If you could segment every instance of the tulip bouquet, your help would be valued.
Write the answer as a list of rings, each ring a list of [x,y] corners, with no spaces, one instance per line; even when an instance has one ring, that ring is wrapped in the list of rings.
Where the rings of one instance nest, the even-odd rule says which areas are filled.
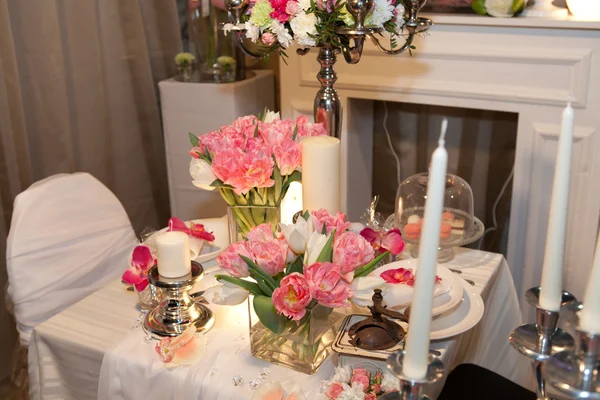
[[[262,118],[251,115],[239,118],[230,125],[223,126],[219,130],[198,136],[190,134],[190,139],[193,147],[190,151],[191,158],[190,171],[193,185],[202,189],[209,190],[218,189],[222,197],[233,210],[233,215],[243,237],[253,228],[263,223],[271,223],[275,229],[279,220],[279,215],[271,215],[264,209],[268,207],[278,207],[292,182],[301,180],[301,146],[299,142],[303,137],[325,135],[326,131],[321,123],[311,123],[304,115],[294,120],[281,120],[279,114],[266,110]]]

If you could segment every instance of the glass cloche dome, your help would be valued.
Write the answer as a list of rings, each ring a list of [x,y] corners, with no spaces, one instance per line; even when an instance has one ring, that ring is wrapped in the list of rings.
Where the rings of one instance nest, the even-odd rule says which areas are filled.
[[[440,247],[438,257],[438,262],[447,262],[454,257],[453,247],[462,246],[474,242],[480,238],[484,230],[482,222],[474,216],[473,195],[470,185],[463,179],[455,175],[447,174],[446,179],[442,220],[440,232]],[[401,183],[397,191],[394,219],[393,224],[400,229],[406,242],[414,245],[411,251],[411,256],[416,257],[418,253],[418,247],[423,220],[428,184],[428,173],[422,173],[411,176]]]

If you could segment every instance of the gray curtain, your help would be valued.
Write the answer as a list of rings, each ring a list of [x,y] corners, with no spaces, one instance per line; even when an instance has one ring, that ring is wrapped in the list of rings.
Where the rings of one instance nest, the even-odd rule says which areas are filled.
[[[156,83],[174,74],[173,57],[182,50],[176,0],[0,0],[0,242],[0,289],[6,285],[5,248],[14,197],[35,181],[57,173],[83,171],[91,173],[109,187],[121,200],[138,232],[145,226],[161,227],[168,220],[168,196],[160,113]],[[4,304],[0,304],[0,354],[11,354],[15,337],[13,324]],[[0,379],[9,373],[9,357],[2,357],[0,364]]]

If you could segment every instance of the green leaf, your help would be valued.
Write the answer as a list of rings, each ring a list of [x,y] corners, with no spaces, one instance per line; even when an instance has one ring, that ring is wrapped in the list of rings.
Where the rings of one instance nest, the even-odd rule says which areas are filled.
[[[302,218],[303,218],[307,221],[310,216],[310,212],[307,210],[302,214]]]
[[[199,138],[190,132],[187,134],[189,135],[189,139],[192,145],[192,146],[197,147],[199,146]]]
[[[374,270],[379,262],[386,256],[391,252],[387,251],[375,258],[369,263],[364,266],[359,268],[355,270],[354,277],[356,278],[368,275],[369,274]]]
[[[274,279],[260,268],[254,261],[247,257],[241,254],[239,255],[248,265],[250,271],[262,279],[273,289],[278,287]]]
[[[331,262],[332,260],[333,249],[332,248],[333,241],[335,234],[335,229],[333,229],[326,243],[321,252],[317,258],[316,262]],[[325,224],[323,224],[323,228],[325,229]]]
[[[222,188],[233,188],[233,186],[226,184],[224,184],[221,180],[217,179],[210,184],[211,187]]]
[[[253,300],[253,307],[259,319],[268,329],[277,334],[282,333],[285,329],[288,319],[283,315],[278,314],[273,304],[271,297],[261,296],[255,296]]]
[[[258,137],[258,124],[256,124],[254,132],[254,136],[255,138]]]
[[[214,277],[220,282],[228,282],[236,285],[246,290],[255,295],[263,295],[264,293],[262,292],[257,284],[252,282],[240,279],[227,275],[218,274]]]
[[[273,293],[273,289],[265,282],[265,280],[260,277],[257,276],[253,276],[255,279],[259,288],[261,289],[264,294],[265,295],[271,297]]]
[[[286,268],[285,274],[288,275],[295,272],[299,273],[303,273],[303,260],[301,256],[298,256],[295,260],[287,265]]]
[[[485,0],[475,0],[471,5],[472,8],[477,14],[482,15],[486,15],[487,13],[487,11],[485,5]]]

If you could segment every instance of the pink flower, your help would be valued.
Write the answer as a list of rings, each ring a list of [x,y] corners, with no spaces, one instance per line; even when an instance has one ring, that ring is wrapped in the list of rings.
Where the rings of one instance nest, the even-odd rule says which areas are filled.
[[[390,269],[385,271],[380,274],[380,277],[384,279],[387,283],[396,284],[406,284],[410,286],[414,286],[414,274],[412,270],[403,268],[396,269]]]
[[[271,6],[273,7],[274,11],[270,13],[270,17],[278,20],[282,23],[286,23],[289,19],[289,15],[286,12],[287,4],[287,0],[270,0]]]
[[[392,254],[396,255],[400,254],[404,250],[405,244],[401,234],[400,230],[396,228],[384,233],[369,228],[365,228],[360,233],[362,237],[363,237],[372,245],[373,249],[384,252],[389,250]]]
[[[304,137],[317,136],[322,136],[327,135],[327,131],[322,123],[313,123],[309,122],[307,116],[299,116],[296,120],[296,125],[297,133],[296,140],[299,141]]]
[[[278,168],[279,167],[281,175],[284,176],[290,175],[301,167],[301,144],[290,139],[286,139],[279,144],[274,146],[273,151]]]
[[[248,258],[252,259],[252,254],[247,245],[246,242],[238,242],[230,245],[216,259],[219,266],[233,276],[240,278],[249,276],[248,266],[244,260],[240,256],[240,254]]]
[[[317,262],[309,266],[304,266],[304,275],[310,289],[311,296],[321,304],[327,307],[344,307],[348,306],[347,300],[351,297],[352,293],[348,283],[341,279],[341,267],[335,264],[327,262]]]
[[[233,149],[229,148],[216,153],[212,160],[212,170],[216,177],[220,179],[223,183],[233,186],[235,193],[240,194],[246,194],[253,188],[270,187],[274,185],[274,181],[271,178],[274,167],[274,162],[272,157],[265,151],[261,150],[245,153],[238,149]]]
[[[364,400],[377,400],[377,397],[375,393],[373,392],[371,392],[366,394]]]
[[[189,155],[193,158],[198,159],[200,159],[200,154],[204,154],[205,151],[203,147],[197,146],[195,147],[194,147],[189,151]]]
[[[275,36],[272,33],[268,32],[264,32],[262,35],[261,39],[264,45],[272,45],[276,40]]]
[[[214,236],[211,232],[207,232],[202,224],[196,224],[191,222],[189,227],[182,221],[175,217],[169,218],[167,231],[178,231],[183,232],[193,237],[211,242],[215,240]]]
[[[271,276],[273,276],[283,271],[285,268],[287,257],[288,247],[286,242],[273,239],[269,241],[249,241],[248,246],[258,267]]]
[[[292,120],[275,120],[270,123],[259,123],[259,135],[264,139],[265,143],[271,146],[277,145],[287,139],[291,139],[293,135],[294,127]]]
[[[342,383],[338,382],[332,382],[325,393],[325,396],[330,399],[337,399],[339,396],[344,390]]]
[[[148,247],[142,245],[138,245],[133,250],[130,263],[130,268],[126,270],[122,276],[122,280],[127,283],[133,285],[138,292],[143,291],[148,285],[147,271],[156,264],[156,260]]]
[[[375,384],[371,385],[372,392],[375,394],[377,394],[381,393],[381,385],[379,384]]]
[[[320,210],[313,211],[312,214],[314,218],[314,223],[315,231],[322,233],[323,225],[325,225],[327,234],[331,233],[332,229],[336,229],[336,239],[343,233],[348,229],[351,223],[346,221],[346,217],[344,213],[339,212],[334,216],[330,214],[327,210],[323,209],[318,209]]]
[[[274,305],[279,314],[282,314],[293,320],[300,320],[306,313],[306,308],[311,301],[310,289],[304,276],[299,273],[293,273],[284,277],[280,283],[280,287],[273,290],[272,298]]]
[[[270,149],[269,148],[261,137],[251,137],[247,139],[246,144],[245,151],[249,153],[253,152],[264,151],[268,153],[270,153]]]
[[[292,0],[287,2],[285,11],[288,15],[292,16],[296,15],[299,11],[299,6],[297,1]]]
[[[250,127],[254,128],[258,122],[258,121],[257,117],[253,115],[248,115],[250,116],[241,117],[235,120],[232,124],[232,126],[237,128],[241,131],[242,131],[246,128]]]
[[[247,241],[271,241],[276,239],[273,233],[273,226],[269,223],[267,224],[262,224],[254,227],[250,230],[246,236]]]
[[[374,252],[372,246],[361,236],[353,232],[348,231],[341,234],[333,243],[333,262],[341,266],[342,266],[341,272],[345,280],[349,282],[353,279],[353,272],[358,268],[372,261],[374,257]]]
[[[354,384],[354,383],[362,385],[364,393],[365,392],[369,389],[370,384],[370,380],[368,375],[365,370],[365,373],[356,373],[357,370],[354,370],[351,380],[351,383]]]

